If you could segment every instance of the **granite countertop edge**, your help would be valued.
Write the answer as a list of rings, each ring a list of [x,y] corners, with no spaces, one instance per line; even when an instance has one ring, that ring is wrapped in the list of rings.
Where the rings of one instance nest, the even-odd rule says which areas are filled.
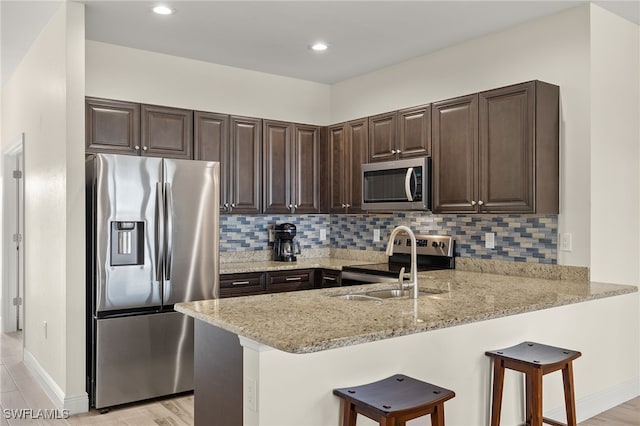
[[[224,299],[182,303],[174,305],[176,310],[209,324],[282,351],[297,354],[305,354],[370,342],[419,333],[530,312],[638,292],[638,287],[625,285],[604,284],[612,288],[585,295],[574,295],[558,293],[558,299],[551,302],[534,303],[486,312],[457,316],[453,315],[448,318],[400,326],[381,327],[373,331],[334,338],[317,338],[315,342],[298,342],[285,339],[272,338],[256,331],[256,327],[243,327],[203,311],[211,308],[211,304],[225,301],[230,299]],[[338,287],[333,289],[311,290],[319,302],[323,298],[340,291],[344,293],[353,293],[358,292],[358,287]],[[366,286],[371,289],[382,284],[370,284]],[[478,274],[489,280],[491,274]],[[355,308],[359,302],[346,302],[354,304]],[[590,286],[597,283],[585,283]],[[279,297],[276,293],[270,297]]]

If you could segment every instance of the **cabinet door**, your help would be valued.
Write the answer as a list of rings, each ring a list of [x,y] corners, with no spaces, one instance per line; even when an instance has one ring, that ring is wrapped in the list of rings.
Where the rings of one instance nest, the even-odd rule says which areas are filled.
[[[329,175],[330,186],[329,189],[329,211],[332,213],[345,213],[348,184],[347,163],[349,162],[347,146],[346,131],[346,125],[329,126],[328,133]]]
[[[150,156],[174,158],[179,159],[193,159],[193,112],[190,110],[149,105],[142,105],[142,126],[141,130],[142,148],[142,155]]]
[[[229,179],[229,119],[228,115],[195,111],[194,114],[194,160],[216,161],[220,163],[220,207],[221,211],[226,211],[224,205],[229,203],[229,195],[228,191]]]
[[[397,147],[400,158],[407,158],[425,156],[431,154],[431,105],[405,109],[398,112],[399,127]]]
[[[512,212],[525,213],[534,212],[534,136],[535,85],[532,82],[479,93],[479,199],[483,202],[479,210],[485,212]]]
[[[350,176],[347,182],[344,183],[348,186],[348,193],[349,195],[347,199],[348,213],[357,213],[362,212],[362,183],[361,164],[367,163],[368,155],[368,144],[367,119],[361,119],[347,123],[347,134],[349,151],[348,164],[348,172]]]
[[[85,103],[86,125],[86,151],[108,153],[138,155],[140,147],[140,105],[135,103],[117,101],[87,97]]]
[[[230,191],[231,213],[246,213],[253,214],[260,213],[261,207],[262,178],[261,155],[262,148],[261,139],[261,119],[232,116],[230,120]]]
[[[374,116],[369,118],[369,142],[369,154],[368,161],[373,162],[393,160],[397,158],[396,140],[397,130],[397,112],[392,112]]]
[[[293,143],[292,167],[292,199],[295,206],[295,213],[301,213],[305,214],[314,213],[319,213],[320,209],[320,131],[319,127],[315,126],[296,125],[294,128]]]
[[[432,203],[434,213],[467,212],[476,212],[477,194],[476,184],[477,178],[478,103],[478,95],[474,94],[433,104],[432,118],[433,140],[433,171],[432,176],[433,198]]]
[[[264,187],[263,194],[263,213],[291,213],[291,181],[292,135],[292,125],[288,123],[264,120],[263,125],[263,183]]]

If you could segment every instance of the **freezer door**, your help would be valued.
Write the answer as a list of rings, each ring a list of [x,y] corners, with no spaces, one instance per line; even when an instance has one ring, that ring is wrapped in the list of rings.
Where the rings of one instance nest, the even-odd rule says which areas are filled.
[[[170,312],[97,320],[96,351],[96,368],[94,402],[96,409],[186,391],[193,389],[193,364],[194,358],[193,319],[177,312]]]
[[[157,197],[162,191],[162,166],[161,159],[119,155],[97,154],[94,161],[95,185],[94,189],[93,211],[95,227],[94,262],[95,309],[99,312],[156,306],[161,306],[161,278],[157,251],[159,244],[156,231],[161,222],[156,220],[162,212],[162,205]]]
[[[165,188],[165,235],[166,239],[163,294],[163,305],[168,306],[179,302],[218,298],[219,244],[218,237],[219,209],[219,163],[215,162],[176,160],[164,159]]]

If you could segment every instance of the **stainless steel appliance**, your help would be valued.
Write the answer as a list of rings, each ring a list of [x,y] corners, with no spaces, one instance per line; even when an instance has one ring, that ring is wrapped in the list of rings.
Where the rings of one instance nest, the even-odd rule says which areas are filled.
[[[279,261],[292,262],[297,260],[295,254],[301,254],[299,242],[294,241],[297,232],[295,224],[287,223],[280,224],[276,224],[274,229],[275,233],[274,250],[274,260]]]
[[[393,255],[388,257],[388,262],[384,263],[346,266],[342,268],[342,285],[356,285],[369,283],[390,282],[397,283],[401,268],[405,268],[405,272],[409,272],[411,261],[410,257],[411,249],[411,240],[409,236],[401,235],[394,239]],[[455,240],[450,236],[416,234],[417,256],[417,271],[422,271],[455,268]]]
[[[193,319],[172,310],[176,302],[218,298],[219,249],[218,234],[219,210],[219,163],[116,155],[97,154],[89,157],[86,163],[87,197],[87,291],[88,322],[87,327],[87,386],[92,407],[101,408],[193,389]]]
[[[393,161],[364,164],[361,166],[362,180],[362,210],[370,210],[395,211],[400,210],[431,210],[431,157],[427,156],[417,158]]]

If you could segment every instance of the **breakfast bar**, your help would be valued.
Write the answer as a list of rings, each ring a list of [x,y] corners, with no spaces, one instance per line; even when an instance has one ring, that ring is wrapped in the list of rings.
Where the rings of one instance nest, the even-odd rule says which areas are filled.
[[[492,366],[484,351],[512,345],[527,340],[580,350],[584,356],[574,366],[579,419],[590,416],[597,407],[586,402],[607,393],[623,395],[638,384],[627,379],[638,376],[638,287],[582,281],[538,279],[454,270],[442,270],[419,273],[420,298],[376,298],[369,295],[372,291],[394,288],[388,283],[181,303],[175,309],[196,319],[195,424],[235,424],[269,426],[326,426],[339,424],[339,402],[331,389],[367,383],[400,373],[454,390],[457,397],[447,403],[447,425],[462,426],[488,424]],[[520,376],[506,374],[502,425],[516,424],[522,417],[523,386]],[[560,420],[564,417],[561,378],[545,377],[544,411],[546,416]],[[225,406],[224,414],[236,417],[223,419],[217,406]],[[631,349],[619,350],[628,341],[635,342]],[[375,424],[362,417],[357,425]],[[416,419],[411,425],[425,424],[423,419]]]

